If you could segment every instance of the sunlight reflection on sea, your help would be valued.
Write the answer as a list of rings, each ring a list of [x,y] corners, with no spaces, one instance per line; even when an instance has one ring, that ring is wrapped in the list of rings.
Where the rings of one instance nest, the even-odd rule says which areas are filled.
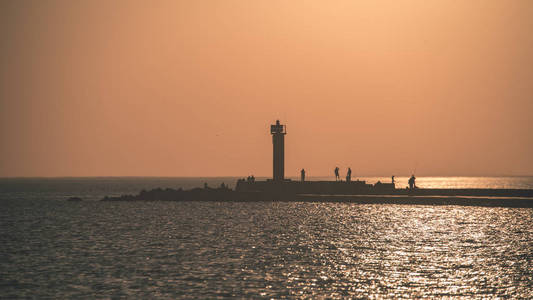
[[[63,298],[98,297],[175,298],[192,296],[200,298],[231,297],[258,298],[282,298],[288,296],[319,298],[363,297],[392,298],[434,297],[529,298],[533,292],[533,209],[443,206],[369,205],[342,203],[255,202],[251,203],[184,202],[144,202],[116,203],[92,201],[68,202],[63,200],[76,195],[86,200],[97,200],[106,195],[118,195],[156,187],[189,188],[207,183],[212,187],[224,182],[232,184],[236,178],[102,178],[0,179],[0,298]],[[423,187],[481,188],[486,187],[532,188],[532,177],[485,178],[419,177],[417,184]],[[391,178],[363,178],[370,183]],[[406,182],[407,178],[398,177],[397,182]]]
[[[45,201],[6,201],[0,216],[1,253],[0,266],[1,296],[7,298],[28,297],[49,298],[108,297],[158,297],[172,298],[190,296],[202,298],[227,297],[266,297],[281,298],[287,296],[310,297],[380,297],[397,298],[457,296],[526,298],[531,295],[533,247],[532,209],[391,205],[358,205],[342,203],[292,203],[264,202],[242,203],[192,202],[133,202],[129,203]]]

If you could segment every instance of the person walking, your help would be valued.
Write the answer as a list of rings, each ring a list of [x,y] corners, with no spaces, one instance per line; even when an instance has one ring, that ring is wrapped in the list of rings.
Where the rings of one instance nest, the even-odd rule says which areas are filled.
[[[337,166],[334,170],[336,182],[337,181],[340,179],[339,173],[339,169]]]
[[[301,181],[304,182],[305,180],[305,170],[303,169],[301,169]]]

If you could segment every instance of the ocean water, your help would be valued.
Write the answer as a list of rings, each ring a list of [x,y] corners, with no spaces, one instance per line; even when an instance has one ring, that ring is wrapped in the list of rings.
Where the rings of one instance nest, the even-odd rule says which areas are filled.
[[[56,179],[0,179],[0,298],[82,298],[86,297],[175,298],[275,298],[296,297],[411,298],[415,297],[530,298],[533,292],[533,209],[494,208],[449,206],[369,205],[342,203],[290,203],[268,202],[243,203],[191,202],[172,203],[164,202],[113,203],[94,201],[106,195],[117,195],[157,187],[190,187],[234,182],[234,178],[60,178]],[[532,182],[531,177],[442,179],[440,185],[451,184],[455,187],[486,187],[527,188]],[[419,178],[418,185],[439,183],[439,179]],[[78,202],[63,201],[70,196],[80,196],[88,201]]]

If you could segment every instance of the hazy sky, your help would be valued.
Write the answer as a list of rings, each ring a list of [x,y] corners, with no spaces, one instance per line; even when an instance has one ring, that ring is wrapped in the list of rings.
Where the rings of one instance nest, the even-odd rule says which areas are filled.
[[[269,125],[279,118],[288,128],[286,139],[286,175],[297,175],[305,167],[309,176],[329,175],[337,164],[343,172],[350,165],[355,178],[360,175],[408,175],[416,169],[417,175],[532,175],[533,167],[533,1],[230,1],[38,1],[1,1],[0,14],[0,176],[239,176],[272,174],[272,148]]]

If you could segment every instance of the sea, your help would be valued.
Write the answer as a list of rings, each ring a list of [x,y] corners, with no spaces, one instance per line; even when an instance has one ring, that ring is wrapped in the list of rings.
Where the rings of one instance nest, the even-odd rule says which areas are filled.
[[[500,208],[445,206],[384,205],[340,203],[267,202],[100,202],[102,197],[137,193],[143,189],[211,186],[215,187],[223,183],[233,186],[238,177],[209,178],[95,177],[91,178],[0,178],[0,299],[34,298],[165,298],[205,299],[220,298],[360,298],[364,299],[399,298],[531,298],[533,294],[533,208]],[[533,177],[421,177],[417,178],[418,187],[435,188],[508,188],[533,189]],[[361,177],[368,182],[391,182],[391,177]],[[397,188],[407,186],[407,177],[396,177]],[[85,201],[75,202],[64,201],[70,197],[80,197]],[[332,178],[311,178],[311,180],[332,180]]]

